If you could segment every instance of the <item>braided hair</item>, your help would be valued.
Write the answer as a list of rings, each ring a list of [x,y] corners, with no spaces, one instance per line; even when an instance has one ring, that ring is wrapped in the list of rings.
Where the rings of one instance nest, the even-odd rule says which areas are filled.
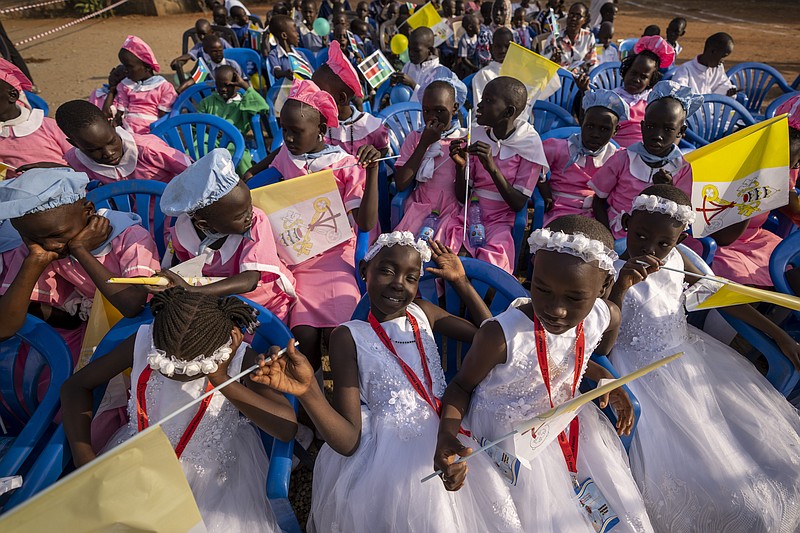
[[[621,78],[624,78],[626,74],[630,69],[638,56],[643,56],[653,60],[656,64],[656,71],[651,75],[648,87],[651,90],[655,85],[655,84],[663,78],[663,74],[660,72],[661,64],[660,58],[653,52],[649,50],[643,50],[637,54],[628,55],[621,63],[619,70]]]
[[[257,319],[258,312],[252,307],[236,297],[217,297],[195,292],[190,292],[175,286],[155,295],[150,304],[154,319],[152,328],[153,342],[155,347],[182,360],[190,360],[202,355],[209,355],[229,341],[231,330],[237,327],[247,332],[252,332],[258,324]]]

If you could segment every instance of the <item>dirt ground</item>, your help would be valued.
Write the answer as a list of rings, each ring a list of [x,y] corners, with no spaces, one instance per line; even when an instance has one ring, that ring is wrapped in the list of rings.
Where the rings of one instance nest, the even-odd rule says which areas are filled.
[[[662,29],[662,35],[670,19],[680,15],[688,20],[687,32],[680,42],[685,47],[678,62],[690,59],[700,52],[705,38],[715,32],[726,31],[734,37],[737,45],[727,64],[749,61],[765,62],[775,66],[791,84],[800,71],[800,45],[787,41],[785,36],[800,35],[800,0],[620,0],[616,26],[617,38],[637,37],[648,24],[658,24]],[[87,21],[68,29],[21,46],[20,51],[28,63],[33,77],[53,110],[64,101],[85,97],[95,88],[104,82],[110,69],[119,62],[116,57],[119,47],[127,34],[137,34],[152,46],[164,70],[170,75],[169,61],[181,53],[181,35],[202,13],[156,17],[130,16]],[[71,19],[16,19],[3,22],[8,34],[16,42],[65,23]],[[271,3],[248,4],[253,12],[263,16]]]

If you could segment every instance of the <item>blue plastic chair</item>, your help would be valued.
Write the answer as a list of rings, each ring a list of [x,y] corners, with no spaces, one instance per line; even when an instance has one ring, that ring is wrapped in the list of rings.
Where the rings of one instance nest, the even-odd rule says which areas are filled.
[[[301,530],[288,500],[288,489],[291,470],[294,442],[285,443],[261,432],[270,461],[266,487],[267,496],[282,530],[300,533]],[[286,346],[292,336],[287,326],[265,308],[249,300],[239,297],[260,312],[257,318],[260,324],[255,333],[251,345],[258,353],[266,353],[272,345]],[[148,307],[141,315],[130,319],[124,318],[112,328],[98,345],[92,358],[94,360],[107,354],[123,341],[138,331],[139,327],[152,322],[153,318]],[[105,386],[94,390],[95,410],[99,404],[105,391]],[[287,396],[296,410],[297,402],[294,397]]]
[[[554,129],[577,126],[578,124],[574,117],[563,108],[548,101],[535,101],[533,104],[529,121],[540,135]]]
[[[383,120],[383,123],[389,131],[389,141],[390,155],[399,155],[401,147],[406,137],[409,133],[422,127],[424,123],[421,104],[414,102],[408,102],[399,104],[392,105],[382,110],[377,116]]]
[[[700,147],[720,139],[743,127],[753,125],[756,121],[746,108],[730,97],[719,95],[704,95],[704,101],[702,107],[686,120],[687,128],[685,136],[688,141]]]
[[[618,48],[620,53],[620,59],[623,60],[629,55],[633,53],[633,48],[638,41],[638,38],[629,38],[624,40],[620,43]]]
[[[151,133],[161,138],[172,147],[184,152],[196,161],[217,147],[227,148],[233,143],[234,151],[232,155],[233,164],[237,166],[242,157],[245,147],[245,141],[240,131],[230,123],[221,118],[212,115],[195,113],[189,113],[171,117],[157,126]]]
[[[775,86],[784,93],[793,91],[778,71],[770,65],[756,62],[745,62],[734,66],[727,71],[729,79],[747,98],[747,108],[755,119],[762,120],[764,116],[760,111],[766,97]]]
[[[796,91],[796,90],[800,90],[800,74],[799,74],[792,83],[791,86],[792,89]]]
[[[11,338],[0,344],[0,412],[8,433],[0,436],[0,477],[16,475],[23,475],[24,485],[13,493],[3,510],[8,510],[56,480],[60,472],[35,468],[37,461],[46,462],[56,460],[58,452],[44,445],[51,439],[56,428],[53,420],[60,407],[60,388],[73,371],[73,357],[61,336],[55,330],[38,318],[28,315],[21,329]],[[49,370],[49,384],[43,398],[39,401],[39,383],[45,369]],[[22,375],[17,371],[22,364]]]
[[[45,116],[49,116],[49,106],[45,100],[41,97],[36,94],[27,91],[23,91],[32,109],[38,109],[42,110]]]
[[[329,55],[328,48],[326,47],[321,49],[315,54],[313,54],[314,58],[313,64],[315,69],[319,68],[319,67],[327,62]]]
[[[599,65],[590,71],[589,76],[591,84],[596,88],[603,89],[612,90],[622,85],[622,77],[620,74],[620,70],[621,63],[617,62],[607,62]]]
[[[257,51],[247,48],[226,48],[223,52],[225,58],[232,60],[239,64],[243,72],[248,78],[254,74],[258,73],[259,79],[263,81],[263,58]],[[266,91],[263,82],[261,85],[261,94],[264,95]]]
[[[562,68],[557,71],[561,82],[561,88],[547,99],[547,101],[561,107],[572,115],[575,100],[580,91],[576,84],[572,73]]]
[[[565,127],[555,128],[548,131],[540,134],[541,139],[542,141],[553,138],[556,139],[565,139],[572,135],[576,133],[580,133],[580,126],[569,126]]]
[[[790,99],[796,96],[800,95],[800,92],[796,91],[792,91],[794,92],[787,93],[780,96],[771,102],[768,106],[765,112],[765,119],[773,118],[776,114],[777,108]]]
[[[166,248],[165,230],[173,224],[175,219],[164,215],[158,204],[167,184],[161,182],[149,180],[124,180],[103,185],[92,190],[87,193],[87,200],[93,202],[96,208],[104,208],[127,212],[134,212],[141,217],[143,226],[150,232],[154,239],[160,256],[164,255]]]
[[[268,128],[273,140],[270,150],[275,151],[283,142],[283,137],[282,130],[278,122],[278,118],[281,106],[276,105],[282,89],[282,83],[275,83],[268,89],[265,99],[269,106],[269,112],[267,117],[268,123]]]
[[[179,94],[173,105],[169,116],[172,117],[186,113],[197,113],[197,107],[201,101],[212,94],[215,90],[215,86],[213,82],[207,82],[189,86],[189,87]]]
[[[784,239],[774,250],[770,258],[769,271],[774,286],[776,290],[785,294],[797,296],[792,290],[788,283],[786,276],[787,267],[791,267],[795,268],[800,267],[800,232],[794,232]],[[800,325],[800,312],[794,311],[794,318]]]

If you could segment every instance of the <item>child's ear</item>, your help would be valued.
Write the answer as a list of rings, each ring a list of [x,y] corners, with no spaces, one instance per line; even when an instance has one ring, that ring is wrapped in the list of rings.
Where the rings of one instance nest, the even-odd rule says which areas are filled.
[[[13,103],[17,102],[20,96],[20,92],[15,88],[11,87],[8,92],[9,102],[9,103]]]
[[[199,217],[195,216],[191,216],[192,220],[196,228],[204,231],[206,230],[210,230],[212,229],[209,223],[203,219]]]
[[[93,202],[87,200],[84,204],[83,210],[86,214],[87,218],[92,215],[96,213],[96,208]]]
[[[327,134],[328,128],[327,124],[323,123],[320,123],[319,128],[320,133],[323,137]]]
[[[599,298],[603,298],[608,293],[608,289],[612,286],[615,280],[613,273],[608,273],[602,287],[600,291]]]
[[[337,104],[344,107],[344,106],[348,106],[350,102],[350,99],[345,91],[340,91],[338,99]]]
[[[360,278],[364,281],[366,281],[367,262],[363,260],[361,260],[358,265],[359,273]]]
[[[682,243],[685,239],[689,237],[689,236],[688,232],[684,231],[679,236],[676,242],[676,245]]]
[[[516,106],[512,105],[509,105],[506,109],[505,115],[510,119],[513,119],[516,115],[517,117],[517,111]]]
[[[623,213],[622,217],[621,218],[621,223],[623,230],[628,231],[628,224],[630,219],[630,215],[627,213]]]
[[[231,331],[231,338],[232,342],[231,345],[231,349],[235,352],[239,347],[244,339],[244,336],[240,328],[234,327]]]
[[[617,121],[617,123],[614,128],[614,130],[612,136],[613,137],[618,133],[620,126],[619,121]]]
[[[680,138],[684,137],[687,127],[686,123],[684,123],[680,129],[676,136],[676,139],[680,139]]]

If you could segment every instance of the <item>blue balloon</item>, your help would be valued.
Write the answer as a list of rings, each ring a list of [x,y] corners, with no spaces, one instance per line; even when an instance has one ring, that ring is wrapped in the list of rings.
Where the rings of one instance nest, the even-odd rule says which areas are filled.
[[[393,87],[390,93],[390,100],[391,104],[393,104],[410,101],[413,91],[411,88],[406,85],[402,84],[398,84]]]

